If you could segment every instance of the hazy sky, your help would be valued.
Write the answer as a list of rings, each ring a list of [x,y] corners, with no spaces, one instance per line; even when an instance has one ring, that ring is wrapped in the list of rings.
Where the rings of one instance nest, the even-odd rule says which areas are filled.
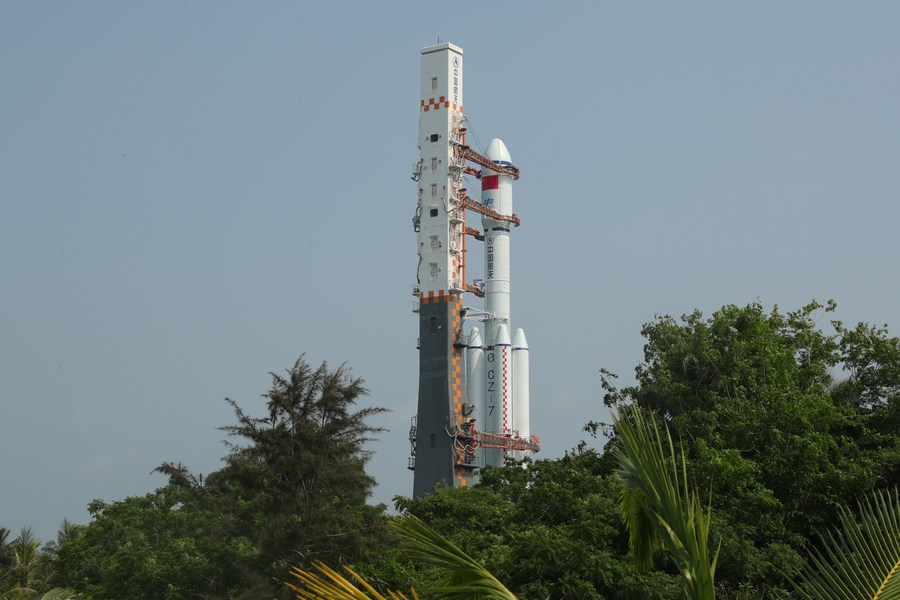
[[[166,481],[150,472],[163,461],[181,461],[198,473],[216,470],[226,450],[217,427],[235,422],[224,396],[258,412],[273,371],[281,372],[305,352],[311,364],[347,362],[372,390],[367,402],[394,410],[375,423],[392,429],[375,445],[370,470],[379,483],[373,502],[411,493],[407,433],[417,394],[417,317],[411,312],[417,259],[412,224],[417,188],[409,178],[417,153],[419,49],[442,38],[465,49],[464,103],[471,130],[484,143],[501,136],[523,174],[513,191],[522,226],[512,233],[512,323],[527,332],[531,357],[531,430],[543,438],[543,457],[557,457],[579,442],[585,421],[604,417],[598,371],[603,366],[629,380],[642,355],[641,325],[657,315],[756,301],[792,310],[813,299],[838,301],[838,319],[886,324],[900,333],[900,207],[900,4],[893,2],[398,3],[380,2],[0,2],[0,524],[15,531],[28,524],[46,541],[64,517],[86,523],[88,501],[146,494]],[[470,265],[481,264],[480,248],[470,243]]]

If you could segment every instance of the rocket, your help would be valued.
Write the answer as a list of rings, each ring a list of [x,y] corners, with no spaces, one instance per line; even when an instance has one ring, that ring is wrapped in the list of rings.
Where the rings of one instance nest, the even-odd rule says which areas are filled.
[[[523,330],[516,331],[516,346],[510,338],[510,305],[511,287],[510,232],[511,222],[496,217],[513,215],[512,176],[508,171],[498,172],[486,167],[481,172],[481,203],[494,212],[482,215],[482,225],[484,233],[484,302],[486,315],[484,324],[485,356],[484,403],[481,413],[483,420],[481,427],[485,432],[515,438],[528,437],[529,386],[528,351]],[[485,154],[492,164],[502,167],[513,167],[509,152],[502,139],[492,139]],[[485,464],[495,466],[503,466],[508,450],[487,448],[483,451]],[[514,360],[515,355],[526,357],[518,370]],[[469,381],[470,391],[475,382]],[[521,452],[517,452],[515,458],[521,457]],[[524,424],[524,433],[520,428]]]
[[[417,415],[412,418],[409,436],[412,451],[407,467],[414,471],[413,497],[429,494],[436,485],[468,486],[476,482],[480,466],[502,466],[508,458],[518,458],[539,450],[539,439],[530,435],[528,346],[521,328],[511,334],[510,309],[510,229],[521,222],[513,212],[512,183],[519,175],[502,140],[492,140],[483,156],[466,145],[466,122],[463,112],[463,49],[447,42],[421,49],[418,147],[420,156],[411,176],[418,186],[418,200],[412,223],[417,236],[418,259],[414,311],[419,316],[419,379]],[[483,287],[467,281],[467,235],[484,242]],[[481,202],[468,198],[464,184],[465,175],[474,175],[481,181]],[[467,292],[483,298],[483,309],[464,305],[463,297]],[[468,210],[480,214],[483,234],[467,224]],[[481,328],[467,324],[473,320],[481,322]],[[481,167],[478,171],[469,162]]]

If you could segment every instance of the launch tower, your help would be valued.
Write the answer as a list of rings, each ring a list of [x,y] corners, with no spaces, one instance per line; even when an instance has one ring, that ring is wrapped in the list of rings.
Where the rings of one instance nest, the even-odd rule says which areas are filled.
[[[509,235],[511,226],[519,226],[519,219],[512,211],[512,183],[519,175],[502,140],[492,140],[484,156],[467,147],[463,100],[463,50],[449,42],[421,49],[421,85],[418,146],[421,155],[412,177],[418,184],[418,202],[413,222],[417,237],[419,262],[414,290],[419,321],[419,375],[418,412],[410,428],[411,455],[408,467],[414,471],[414,497],[429,494],[437,483],[462,487],[475,482],[477,467],[503,464],[507,456],[521,457],[525,452],[540,450],[537,436],[529,437],[528,348],[521,328],[510,340],[510,278]],[[466,236],[485,242],[484,285],[469,283],[466,278]],[[481,203],[467,197],[464,181],[467,174],[482,180]],[[484,299],[483,310],[463,306],[463,294],[469,292]],[[483,232],[466,225],[467,210],[481,214]],[[476,326],[465,332],[465,320],[483,321],[483,336]]]

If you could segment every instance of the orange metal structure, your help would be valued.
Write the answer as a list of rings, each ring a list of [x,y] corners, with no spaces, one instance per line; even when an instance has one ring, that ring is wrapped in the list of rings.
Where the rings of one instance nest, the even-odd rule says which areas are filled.
[[[540,441],[537,435],[526,438],[519,437],[517,432],[511,430],[505,434],[493,434],[480,431],[476,429],[473,421],[461,423],[454,437],[462,445],[469,448],[497,448],[507,450],[513,450],[539,452],[540,448]]]

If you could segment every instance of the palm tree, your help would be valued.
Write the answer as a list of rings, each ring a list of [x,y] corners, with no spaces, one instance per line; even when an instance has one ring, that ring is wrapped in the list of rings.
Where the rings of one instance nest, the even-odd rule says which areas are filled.
[[[4,527],[0,527],[0,592],[2,592],[7,575],[8,570],[13,561],[12,556],[12,552],[8,540],[10,530]]]
[[[62,545],[75,539],[81,531],[82,527],[72,522],[68,519],[64,518],[57,533],[57,538],[48,542],[41,548],[41,552],[46,555],[54,555]]]
[[[7,540],[10,533],[10,530],[4,527],[0,527],[0,558],[1,560],[8,548],[8,544]],[[3,562],[0,562],[0,566],[2,566]]]
[[[637,407],[614,409],[613,417],[621,444],[614,452],[618,465],[616,470],[624,484],[619,497],[623,520],[629,532],[630,547],[638,565],[649,571],[654,550],[661,545],[673,560],[683,577],[686,597],[697,600],[711,600],[715,598],[714,575],[718,549],[711,555],[708,547],[710,512],[701,503],[695,488],[689,483],[684,452],[679,453],[680,461],[676,456],[671,435],[666,427],[664,437],[652,415],[647,416]]]
[[[7,588],[0,593],[0,600],[27,600],[36,596],[45,583],[44,570],[44,564],[38,551],[40,544],[29,527],[23,527],[19,536],[9,544],[13,557],[13,562],[7,573],[8,579]]]

